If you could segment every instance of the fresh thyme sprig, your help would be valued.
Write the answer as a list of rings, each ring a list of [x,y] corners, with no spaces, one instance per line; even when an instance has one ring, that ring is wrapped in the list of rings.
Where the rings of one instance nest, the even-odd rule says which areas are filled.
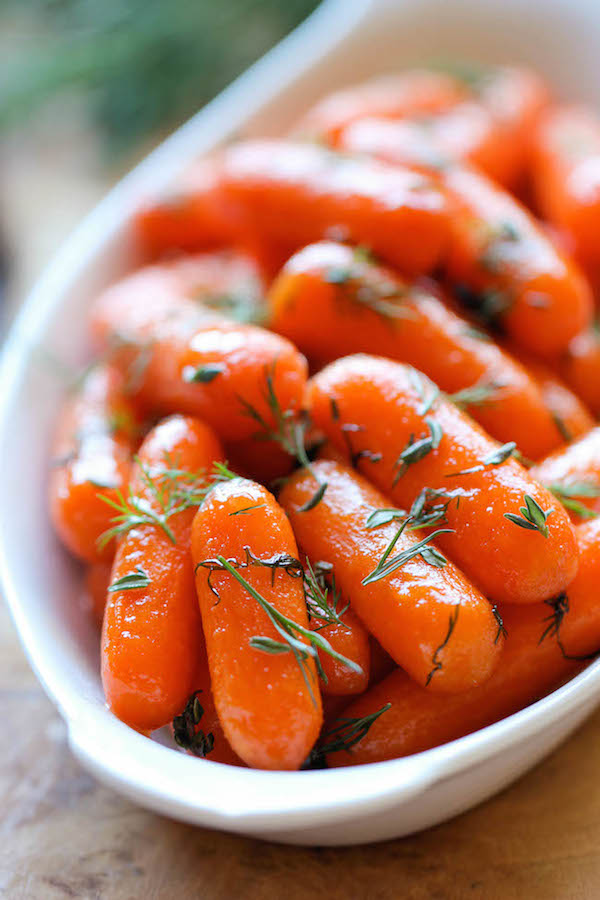
[[[448,399],[461,408],[464,409],[475,406],[484,406],[496,401],[499,394],[505,386],[501,381],[492,381],[490,382],[480,382],[469,387],[448,395]]]
[[[533,497],[527,494],[524,496],[525,502],[525,506],[519,509],[521,516],[510,513],[505,513],[504,517],[516,525],[522,528],[532,530],[537,530],[544,538],[548,538],[549,534],[547,523],[547,519],[554,510],[552,507],[545,512]]]
[[[447,645],[455,628],[458,618],[460,610],[460,606],[456,605],[449,617],[449,622],[447,631],[443,641],[437,648],[434,653],[432,659],[433,666],[428,675],[424,687],[428,687],[435,674],[443,668],[443,664],[439,657],[439,655]]]
[[[429,435],[425,435],[417,439],[412,434],[407,444],[399,455],[394,465],[397,470],[393,483],[394,487],[410,466],[422,460],[432,451],[437,449],[443,436],[443,432],[442,428],[436,420],[428,417],[424,420],[429,430]]]
[[[241,565],[235,560],[227,560],[222,555],[218,557],[200,562],[196,568],[207,568],[211,573],[218,570],[229,572],[260,606],[281,638],[281,642],[267,636],[258,635],[250,638],[250,646],[262,652],[278,654],[291,652],[299,667],[312,700],[316,704],[316,699],[310,680],[310,671],[306,663],[309,657],[314,660],[319,675],[326,683],[327,679],[319,660],[318,651],[324,652],[348,668],[362,675],[362,669],[358,664],[335,651],[327,640],[319,633],[305,628],[280,612],[243,577],[236,567]],[[271,561],[266,561],[262,564],[272,566]],[[255,565],[258,558],[253,557]],[[215,592],[214,586],[210,588]]]
[[[410,522],[407,530],[414,531],[447,521],[447,512],[450,504],[455,498],[458,506],[461,498],[465,496],[464,491],[460,489],[450,491],[425,487],[420,492],[413,503],[410,511],[394,508],[374,509],[367,518],[365,525],[367,529],[377,528],[390,522],[399,519],[409,518]],[[445,503],[435,503],[439,499],[445,499]]]
[[[185,367],[182,373],[183,380],[188,383],[196,383],[209,384],[216,378],[226,370],[224,364],[214,363],[195,367],[191,366]]]
[[[555,638],[562,655],[567,660],[584,662],[592,659],[598,655],[598,651],[583,655],[574,655],[567,653],[562,642],[561,629],[565,616],[569,613],[570,609],[569,599],[566,592],[562,592],[555,598],[544,601],[551,608],[551,612],[543,621],[548,623],[541,635],[538,642],[538,646],[548,637]]]
[[[412,317],[412,312],[401,304],[408,294],[408,289],[395,282],[383,278],[366,280],[360,268],[366,263],[372,265],[372,258],[365,259],[363,254],[356,248],[351,262],[344,266],[332,266],[325,273],[324,280],[333,285],[343,288],[343,299],[376,313],[384,319],[393,322],[403,319]]]
[[[409,524],[411,519],[407,518],[398,529],[395,535],[390,541],[376,567],[361,581],[364,586],[387,577],[417,556],[421,556],[428,564],[441,568],[447,564],[447,560],[441,552],[430,544],[433,539],[444,533],[453,533],[453,529],[438,529],[425,538],[393,556],[391,555],[399,539]]]
[[[136,566],[134,571],[123,576],[111,583],[107,589],[108,593],[119,591],[140,589],[147,587],[151,584],[151,580],[145,570],[140,566]]]
[[[271,368],[265,367],[265,377],[266,387],[264,396],[274,421],[274,426],[270,424],[258,410],[242,397],[238,398],[243,407],[246,414],[260,426],[261,432],[257,435],[258,439],[275,441],[288,453],[310,472],[317,484],[317,489],[304,505],[300,507],[299,511],[308,511],[316,506],[322,499],[327,488],[327,482],[320,482],[314,471],[306,450],[305,439],[309,424],[307,419],[300,420],[296,411],[292,410],[283,410],[274,388],[274,374],[276,363],[276,359]]]
[[[331,753],[343,751],[351,753],[354,746],[365,737],[376,720],[391,708],[392,704],[388,702],[375,712],[360,718],[340,718],[323,735],[324,743],[320,744],[313,753],[314,756],[323,757]]]
[[[212,732],[205,734],[198,726],[204,714],[204,710],[199,699],[202,691],[198,690],[190,696],[182,713],[173,719],[173,736],[177,745],[200,758],[205,758],[214,749],[214,736]]]
[[[313,566],[307,558],[304,570],[304,588],[308,612],[311,618],[317,618],[324,623],[321,627],[325,627],[330,624],[338,624],[348,627],[343,621],[343,617],[349,607],[348,603],[341,610],[338,608],[341,600],[341,591],[337,588],[331,564],[323,562],[318,562]],[[329,577],[332,584],[327,583]]]
[[[494,450],[483,459],[481,463],[466,469],[444,475],[448,478],[472,474],[484,471],[487,466],[497,466],[502,464],[514,455],[517,448],[516,442],[511,441]]]
[[[114,538],[118,538],[135,528],[144,525],[153,525],[161,528],[172,543],[176,544],[176,539],[168,521],[179,512],[202,503],[208,491],[218,482],[236,477],[223,463],[214,463],[211,474],[204,471],[192,472],[179,468],[169,454],[165,454],[166,467],[153,471],[136,456],[134,460],[139,468],[140,477],[148,496],[137,496],[130,487],[126,498],[120,490],[116,492],[116,499],[103,494],[97,494],[100,499],[115,510],[116,514],[113,518],[114,525],[102,534],[98,540],[98,546],[101,550]]]
[[[574,482],[569,484],[565,484],[553,483],[547,486],[550,491],[561,503],[565,508],[573,512],[581,518],[591,519],[598,517],[598,512],[588,507],[579,500],[596,498],[600,497],[600,485],[594,484],[587,482]]]

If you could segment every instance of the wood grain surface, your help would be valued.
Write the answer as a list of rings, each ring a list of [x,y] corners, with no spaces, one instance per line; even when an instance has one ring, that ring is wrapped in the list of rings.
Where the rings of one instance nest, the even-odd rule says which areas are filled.
[[[17,900],[97,900],[176,900],[181,897],[208,900],[295,900],[320,897],[328,900],[543,900],[590,900],[600,897],[600,715],[596,715],[577,735],[529,775],[491,801],[449,823],[416,836],[382,844],[344,849],[284,847],[183,825],[142,810],[95,781],[76,762],[66,747],[64,726],[42,692],[23,655],[5,608],[0,609],[0,897]]]

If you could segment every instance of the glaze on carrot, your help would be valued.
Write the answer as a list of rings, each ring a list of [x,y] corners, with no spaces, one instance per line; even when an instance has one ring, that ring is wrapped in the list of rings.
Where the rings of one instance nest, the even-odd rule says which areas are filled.
[[[504,606],[502,613],[507,634],[501,663],[485,684],[459,695],[443,697],[424,691],[399,669],[354,702],[341,713],[342,718],[359,718],[373,713],[390,703],[391,707],[374,722],[365,738],[356,744],[350,753],[344,751],[329,755],[326,760],[330,766],[341,766],[386,760],[419,752],[461,737],[516,712],[559,686],[561,682],[574,675],[600,647],[600,605],[598,591],[600,576],[600,519],[578,527],[580,566],[579,573],[566,592],[548,603],[526,607]]]
[[[575,521],[590,517],[594,514],[600,514],[600,427],[596,427],[577,440],[552,454],[530,470],[530,474],[550,489],[570,512]]]
[[[287,518],[270,493],[257,483],[238,478],[214,488],[195,516],[192,533],[192,552],[215,705],[225,734],[233,750],[251,767],[269,769],[298,769],[307,756],[320,730],[322,718],[320,693],[314,659],[309,656],[298,659],[261,604],[221,561],[225,562],[279,614],[287,617],[303,629],[309,629],[301,569],[296,542]]]
[[[472,403],[467,403],[469,392],[464,393],[465,408],[492,436],[503,442],[514,440],[523,454],[532,459],[540,458],[564,442],[564,433],[557,424],[555,404],[562,400],[561,411],[571,399],[566,426],[575,437],[594,423],[572,394],[560,395],[547,384],[546,393],[517,361],[471,323],[453,312],[426,283],[408,281],[344,245],[331,242],[322,242],[304,248],[289,260],[269,291],[270,327],[291,340],[318,366],[342,356],[358,352],[375,353],[410,364],[424,372],[446,392],[451,393],[471,389]]]
[[[122,520],[118,520],[122,534],[112,570],[112,581],[105,611],[101,647],[102,679],[107,703],[116,716],[138,730],[149,731],[168,724],[183,708],[195,686],[194,679],[203,643],[189,545],[192,520],[207,484],[207,477],[214,461],[222,458],[222,450],[214,432],[196,418],[176,415],[159,423],[144,440],[133,473],[130,497],[125,498]]]
[[[65,546],[79,558],[91,563],[111,559],[114,554],[114,542],[99,546],[98,539],[109,526],[111,515],[110,508],[97,495],[102,492],[115,499],[118,491],[126,490],[131,466],[131,456],[137,440],[140,422],[137,411],[127,392],[125,381],[118,370],[110,366],[98,365],[91,370],[73,396],[69,398],[61,414],[53,445],[49,486],[50,515],[55,529]]]
[[[487,597],[496,602],[535,603],[556,595],[572,580],[577,570],[577,550],[574,532],[567,515],[553,497],[533,479],[521,465],[510,457],[510,447],[501,448],[452,403],[439,396],[436,386],[416,370],[382,358],[356,354],[329,365],[311,380],[307,400],[314,422],[338,448],[345,450],[361,471],[392,499],[394,504],[408,511],[424,487],[444,492],[448,501],[445,518],[453,533],[440,535],[437,543]]]
[[[366,525],[373,512],[391,506],[388,500],[351,469],[333,462],[320,461],[313,464],[313,472],[298,470],[281,491],[280,500],[302,545],[312,558],[325,559],[333,563],[337,582],[356,614],[389,654],[421,685],[442,693],[465,690],[484,681],[490,674],[499,657],[501,646],[498,636],[498,625],[490,605],[457,568],[442,557],[433,564],[413,549],[422,535],[401,534],[394,548],[394,554],[404,553],[407,557],[402,566],[386,574],[363,583],[373,574],[398,530],[398,521],[371,528]],[[305,507],[315,491],[315,476],[327,487],[321,500],[308,511]]]

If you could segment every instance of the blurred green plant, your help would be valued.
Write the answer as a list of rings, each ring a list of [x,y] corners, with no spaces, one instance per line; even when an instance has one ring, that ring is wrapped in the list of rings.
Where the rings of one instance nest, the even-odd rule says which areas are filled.
[[[23,39],[5,54],[0,92],[0,127],[4,130],[26,119],[49,100],[68,92],[82,95],[91,114],[106,135],[112,151],[124,150],[147,134],[174,126],[189,116],[317,6],[317,0],[1,0],[0,22],[9,20]]]

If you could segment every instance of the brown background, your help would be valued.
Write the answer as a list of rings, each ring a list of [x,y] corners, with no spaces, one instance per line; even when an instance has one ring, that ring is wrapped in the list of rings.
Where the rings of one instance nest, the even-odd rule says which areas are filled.
[[[336,850],[281,847],[181,825],[143,811],[94,781],[74,760],[66,747],[64,727],[40,689],[23,656],[7,613],[0,605],[0,896],[26,900],[76,898],[109,900],[199,898],[203,900],[293,900],[297,898],[403,900],[574,900],[600,898],[600,714],[596,715],[571,741],[535,770],[497,798],[454,821],[418,836],[374,846]],[[93,143],[86,152],[86,137],[63,128],[59,139],[51,127],[38,141],[8,148],[1,171],[0,202],[4,207],[9,242],[17,255],[7,302],[13,307],[64,233],[103,191],[109,177],[97,163]]]

